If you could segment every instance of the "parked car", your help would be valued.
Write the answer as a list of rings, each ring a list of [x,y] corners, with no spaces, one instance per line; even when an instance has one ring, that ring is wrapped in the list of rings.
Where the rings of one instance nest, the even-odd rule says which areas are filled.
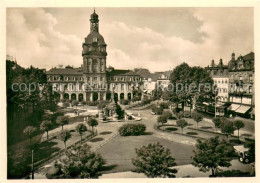
[[[246,148],[242,145],[238,145],[240,146],[234,146],[235,151],[238,153],[239,157],[239,161],[243,163],[250,163],[251,161],[251,159],[249,155],[248,154],[249,148]]]

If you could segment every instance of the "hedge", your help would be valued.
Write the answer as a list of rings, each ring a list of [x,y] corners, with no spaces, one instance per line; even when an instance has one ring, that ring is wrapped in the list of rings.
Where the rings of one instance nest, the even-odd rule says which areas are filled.
[[[118,129],[119,134],[122,136],[136,136],[141,135],[145,132],[146,128],[146,126],[145,125],[140,123],[135,123],[137,124],[125,124]]]

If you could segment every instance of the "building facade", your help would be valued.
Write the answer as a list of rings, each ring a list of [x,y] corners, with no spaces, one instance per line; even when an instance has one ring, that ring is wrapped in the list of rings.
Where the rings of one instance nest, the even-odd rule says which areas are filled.
[[[53,68],[46,72],[47,74],[47,79],[49,83],[52,83],[54,89],[59,95],[61,99],[75,100],[82,101],[92,101],[111,100],[112,98],[116,100],[130,100],[136,96],[141,96],[142,84],[142,80],[141,76],[130,70],[118,70],[111,67],[107,67],[107,45],[103,37],[99,32],[99,18],[95,11],[90,17],[90,32],[83,42],[82,47],[82,54],[83,62],[82,66],[78,68],[74,68],[70,66],[63,68]]]
[[[218,94],[217,97],[217,101],[222,102],[228,102],[229,94],[228,96],[229,86],[229,81],[228,70],[228,66],[223,64],[223,62],[221,58],[218,64],[215,64],[214,60],[211,61],[211,65],[206,68],[213,80],[215,85],[216,85]]]
[[[235,60],[235,55],[233,52],[231,59],[228,64],[229,76],[230,85],[229,96],[229,102],[231,102],[232,103],[229,109],[233,112],[239,115],[248,116],[252,116],[250,117],[254,118],[254,107],[255,105],[254,100],[255,102],[254,93],[254,53],[252,52],[244,56],[240,56],[236,59]]]
[[[210,65],[206,68],[209,73],[212,77],[216,86],[217,86],[218,92],[217,99],[218,97],[218,102],[226,103],[227,102],[231,104],[227,109],[227,111],[223,111],[226,110],[223,106],[220,106],[217,102],[217,108],[219,108],[219,113],[221,110],[221,114],[224,114],[224,112],[228,112],[228,114],[239,115],[245,117],[249,117],[254,118],[254,109],[255,105],[254,92],[254,54],[255,53],[251,52],[244,56],[235,57],[235,53],[231,53],[231,59],[227,65],[223,65],[222,59],[220,59],[219,64],[215,64],[213,59]]]

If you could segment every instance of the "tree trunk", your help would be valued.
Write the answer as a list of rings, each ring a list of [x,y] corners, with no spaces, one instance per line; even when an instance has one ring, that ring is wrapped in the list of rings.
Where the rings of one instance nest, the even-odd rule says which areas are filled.
[[[63,129],[63,124],[62,126],[62,131]]]
[[[212,174],[213,178],[215,176],[215,172],[213,167],[212,169]]]
[[[238,139],[240,139],[239,134],[239,128],[238,131]]]
[[[31,147],[31,140],[32,138],[30,136],[29,140],[30,138],[30,149]]]
[[[82,143],[82,135],[80,135],[81,139],[81,145]]]
[[[92,132],[95,132],[93,130],[93,126],[91,126],[92,128]]]
[[[183,134],[183,127],[182,129],[182,136]]]
[[[66,150],[66,141],[64,141],[65,148]]]

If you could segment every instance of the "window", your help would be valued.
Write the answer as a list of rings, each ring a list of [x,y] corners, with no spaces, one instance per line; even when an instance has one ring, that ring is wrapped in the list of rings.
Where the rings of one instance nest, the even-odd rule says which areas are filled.
[[[121,84],[121,89],[123,92],[124,88],[124,84]]]
[[[94,81],[97,81],[97,77],[94,77]]]
[[[253,78],[252,75],[249,75],[249,82],[253,82]]]
[[[252,86],[250,86],[249,89],[249,93],[252,93]]]
[[[243,77],[241,76],[239,76],[239,80],[242,81],[243,79]]]
[[[103,81],[103,77],[100,77],[100,81]]]
[[[93,42],[97,42],[97,37],[94,37],[93,40]]]

